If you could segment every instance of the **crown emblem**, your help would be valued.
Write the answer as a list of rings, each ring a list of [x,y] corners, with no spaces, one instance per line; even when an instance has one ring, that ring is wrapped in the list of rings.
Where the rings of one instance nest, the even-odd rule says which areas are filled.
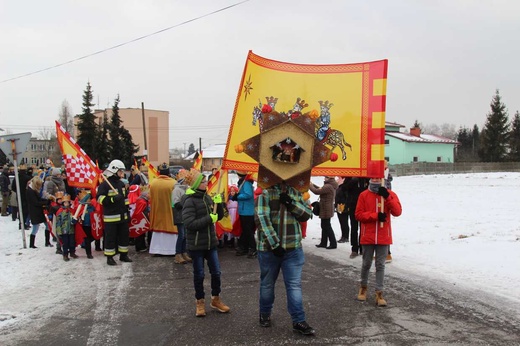
[[[268,97],[266,97],[267,104],[268,104],[274,109],[276,104],[278,100],[279,99],[272,96]]]
[[[333,105],[333,103],[329,103],[329,101],[327,100],[325,101],[319,101],[320,107],[330,109]]]
[[[304,100],[299,97],[298,96],[296,103],[296,104],[300,109],[300,110],[308,106],[308,103],[304,102],[306,101]]]

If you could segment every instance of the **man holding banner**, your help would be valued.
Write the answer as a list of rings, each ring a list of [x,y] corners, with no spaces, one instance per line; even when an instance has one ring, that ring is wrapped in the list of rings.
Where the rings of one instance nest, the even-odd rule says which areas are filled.
[[[258,259],[260,267],[260,326],[265,327],[271,327],[271,314],[275,297],[275,286],[280,270],[283,274],[287,298],[287,307],[293,323],[293,330],[306,335],[314,335],[314,329],[307,324],[303,303],[301,283],[302,271],[305,260],[301,242],[302,236],[300,222],[305,222],[310,218],[311,212],[303,198],[302,193],[291,187],[280,184],[264,189],[257,201],[255,220],[258,226]]]

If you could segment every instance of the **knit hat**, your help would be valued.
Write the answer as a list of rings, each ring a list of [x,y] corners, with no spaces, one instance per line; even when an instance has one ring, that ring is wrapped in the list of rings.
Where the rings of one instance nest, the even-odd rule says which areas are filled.
[[[189,185],[191,189],[197,189],[202,181],[204,177],[204,175],[199,171],[193,168],[191,168],[187,173],[184,182],[188,185]]]
[[[53,169],[52,167],[51,174],[53,176],[60,176],[61,174],[61,170],[58,168],[54,167]]]

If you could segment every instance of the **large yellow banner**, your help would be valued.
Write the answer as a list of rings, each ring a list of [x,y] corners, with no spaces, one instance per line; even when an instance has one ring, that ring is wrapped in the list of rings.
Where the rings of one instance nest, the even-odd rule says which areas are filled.
[[[384,169],[384,144],[387,60],[362,63],[329,65],[310,65],[287,63],[263,58],[249,51],[237,98],[226,146],[223,168],[254,172],[258,171],[258,162],[246,154],[235,151],[235,146],[260,133],[264,123],[262,108],[268,105],[274,110],[293,119],[310,112],[315,113],[315,136],[324,145],[338,155],[337,161],[327,161],[313,168],[312,175],[329,175],[375,177],[382,177]]]

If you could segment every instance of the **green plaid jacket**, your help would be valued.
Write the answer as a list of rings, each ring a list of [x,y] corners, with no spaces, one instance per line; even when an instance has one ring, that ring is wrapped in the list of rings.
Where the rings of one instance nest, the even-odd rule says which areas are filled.
[[[301,247],[302,236],[300,222],[306,222],[311,216],[312,212],[309,205],[304,201],[301,193],[288,185],[285,192],[292,198],[293,202],[288,209],[279,203],[279,196],[282,191],[280,185],[274,186],[263,190],[262,194],[257,197],[255,209],[255,220],[257,228],[257,251],[270,251],[280,245],[287,250],[292,250]]]

